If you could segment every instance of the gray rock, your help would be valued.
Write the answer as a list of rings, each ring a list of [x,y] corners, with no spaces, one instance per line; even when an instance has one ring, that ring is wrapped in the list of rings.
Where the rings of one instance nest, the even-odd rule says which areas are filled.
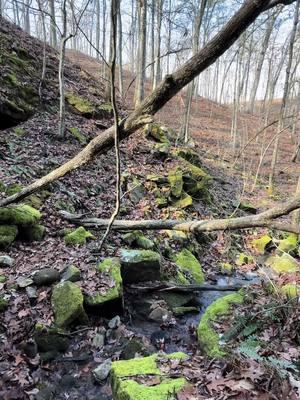
[[[97,333],[94,337],[92,342],[92,346],[98,349],[100,349],[104,346],[105,340],[105,333]]]
[[[97,381],[101,383],[102,382],[107,378],[110,372],[112,364],[112,362],[110,359],[106,360],[92,371],[93,375],[96,380]]]
[[[58,271],[54,269],[50,268],[45,268],[41,270],[34,273],[33,278],[34,283],[38,286],[49,285],[57,281],[58,281],[60,275]]]
[[[79,280],[80,280],[80,271],[76,266],[72,265],[68,267],[67,268],[63,273],[61,277],[61,281],[66,281],[75,282]]]
[[[31,285],[32,283],[33,285],[33,280],[30,278],[28,278],[21,276],[17,278],[16,282],[19,288],[24,288]]]
[[[166,309],[162,307],[159,306],[154,309],[153,309],[149,315],[149,319],[159,323],[166,323],[172,320],[172,313],[170,312]]]
[[[160,254],[156,252],[149,250],[132,250],[122,249],[120,252],[121,269],[123,281],[125,283],[134,283],[139,282],[156,280],[160,280],[161,276],[161,261]]]
[[[3,268],[12,267],[14,262],[14,259],[7,255],[3,255],[5,256],[0,256],[0,268]]]
[[[26,293],[29,299],[36,299],[38,297],[36,289],[33,287],[30,286],[26,287]]]
[[[118,328],[121,324],[121,320],[119,316],[117,315],[108,322],[108,326],[110,329],[114,329]]]

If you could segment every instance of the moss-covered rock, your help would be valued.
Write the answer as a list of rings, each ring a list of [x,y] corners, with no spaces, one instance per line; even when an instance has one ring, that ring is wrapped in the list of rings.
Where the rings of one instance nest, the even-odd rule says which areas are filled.
[[[42,225],[38,224],[36,225],[22,228],[20,231],[20,238],[23,240],[31,242],[34,241],[40,241],[44,238],[45,234],[45,227]]]
[[[239,266],[240,266],[251,263],[254,261],[254,258],[250,255],[244,253],[240,253],[237,257],[236,261],[236,265]]]
[[[243,295],[239,293],[235,293],[223,297],[218,299],[211,304],[206,310],[200,321],[197,331],[198,341],[204,353],[212,357],[218,357],[216,358],[224,357],[226,353],[220,344],[219,340],[219,336],[213,327],[213,323],[219,318],[227,314],[230,310],[231,304],[241,304],[243,301]]]
[[[147,194],[147,193],[142,183],[135,177],[133,177],[131,182],[128,183],[128,187],[127,188],[129,197],[132,202],[132,203],[136,204],[143,199],[144,199]]]
[[[0,283],[2,284],[6,282],[7,281],[7,277],[4,275],[0,274]]]
[[[168,175],[168,179],[171,189],[171,193],[175,198],[179,198],[181,196],[183,188],[183,184],[182,171],[180,168],[177,167],[169,171]]]
[[[18,229],[17,226],[13,225],[0,225],[0,248],[2,249],[8,246],[13,243],[16,238],[18,233]]]
[[[231,275],[234,271],[234,266],[232,264],[228,263],[220,263],[220,272],[223,274],[227,275]]]
[[[204,199],[208,199],[209,195],[209,190],[208,192],[209,185],[211,178],[204,170],[188,162],[185,162],[182,167],[183,175],[183,181],[184,183],[183,188],[186,193],[194,197]]]
[[[123,299],[122,298],[122,287],[121,266],[119,258],[108,258],[102,262],[98,265],[97,270],[99,274],[99,280],[101,277],[108,278],[113,282],[114,286],[107,289],[107,290],[100,293],[96,293],[85,296],[85,303],[91,306],[109,306],[109,302]]]
[[[190,307],[174,307],[172,310],[175,316],[180,316],[184,315],[188,313],[199,313],[199,309],[198,308],[193,306],[188,306]]]
[[[64,236],[65,242],[69,245],[74,245],[72,246],[80,245],[84,245],[88,239],[94,238],[93,234],[85,229],[85,228],[81,226],[75,230],[69,233]]]
[[[169,155],[171,147],[169,143],[157,143],[153,148],[152,152],[154,156],[162,160],[165,160]]]
[[[270,267],[276,272],[280,274],[281,273],[287,273],[300,272],[300,267],[296,260],[293,257],[286,253],[284,253],[284,254],[280,256],[276,255],[274,256],[270,256],[266,261],[266,265]]]
[[[268,235],[263,235],[263,236],[257,239],[254,239],[252,242],[252,246],[259,252],[257,253],[264,254],[265,252],[266,246],[270,244],[272,242],[272,238]]]
[[[95,110],[95,107],[86,99],[72,92],[67,92],[65,96],[66,98],[67,103],[73,107],[79,114],[85,115],[87,116],[92,115]]]
[[[190,148],[183,147],[179,147],[181,148],[178,148],[173,151],[173,155],[181,158],[198,167],[202,167],[202,163],[199,154],[194,150]]]
[[[141,231],[136,230],[123,235],[122,239],[123,239],[125,243],[129,244],[131,246],[135,246],[135,245],[147,250],[148,249],[152,249],[154,246],[154,242],[151,240],[145,237]]]
[[[143,400],[147,399],[156,400],[166,400],[170,399],[170,395],[174,395],[188,383],[184,377],[172,379],[160,370],[159,365],[160,359],[184,359],[188,357],[183,353],[174,353],[167,355],[161,355],[155,354],[151,356],[142,358],[137,358],[129,360],[116,361],[112,363],[111,376],[113,392],[113,396],[115,400]],[[153,385],[147,386],[147,380],[143,379],[145,383],[141,384],[136,381],[139,377],[144,377],[148,375],[152,376],[154,375],[158,377],[158,383]]]
[[[181,252],[176,255],[175,260],[176,264],[184,274],[191,278],[191,281],[200,284],[204,283],[205,279],[204,274],[203,274],[201,265],[194,255],[188,250],[184,248]]]
[[[79,143],[83,145],[86,144],[87,141],[85,135],[81,133],[79,129],[77,127],[73,127],[69,129],[69,130],[72,135]]]
[[[81,275],[80,269],[73,265],[71,265],[67,267],[62,274],[61,279],[61,281],[66,281],[75,282],[79,280]]]
[[[295,298],[300,296],[300,285],[298,284],[293,283],[289,283],[284,285],[280,288],[280,291],[289,298]]]
[[[99,117],[104,118],[108,118],[113,117],[113,108],[111,103],[105,103],[97,107],[97,114],[99,114]]]
[[[83,307],[83,302],[84,298],[80,288],[73,283],[68,281],[66,282],[60,283],[54,287],[51,299],[51,303],[55,318],[55,324],[59,327],[66,327],[75,322],[75,321],[79,321],[86,320],[86,316]]]
[[[161,259],[160,254],[150,250],[132,250],[122,249],[120,252],[121,265],[122,277],[124,282],[129,283],[147,281],[156,280],[160,280],[161,268]]]
[[[39,211],[28,205],[15,205],[11,206],[5,207],[0,208],[0,224],[8,224],[20,226],[24,227],[25,226],[30,226],[34,225],[38,223],[41,217],[41,213]]]
[[[156,141],[161,143],[165,143],[169,144],[170,142],[168,131],[169,130],[165,127],[159,124],[155,123],[151,124],[150,123],[147,127],[147,136],[150,137]]]
[[[47,327],[41,324],[36,324],[34,334],[34,339],[40,352],[48,352],[53,351],[60,352],[64,352],[68,349],[70,341],[69,337],[65,333],[64,331],[58,328],[52,327]]]
[[[278,247],[279,250],[283,252],[290,253],[297,249],[298,241],[298,235],[291,233],[284,239],[280,240]]]
[[[187,193],[183,193],[182,197],[174,202],[173,202],[172,206],[176,208],[183,209],[184,209],[192,205],[193,203],[193,198],[189,195]]]

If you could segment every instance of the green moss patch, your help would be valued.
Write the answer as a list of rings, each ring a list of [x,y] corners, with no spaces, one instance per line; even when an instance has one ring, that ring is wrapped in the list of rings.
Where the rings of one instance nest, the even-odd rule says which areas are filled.
[[[55,318],[55,324],[59,327],[64,327],[68,326],[74,322],[86,319],[85,313],[83,307],[83,296],[80,288],[71,282],[67,281],[67,282],[60,283],[54,287],[51,299],[51,303]]]
[[[251,263],[254,261],[254,258],[250,255],[244,253],[240,253],[237,257],[236,261],[236,265],[239,266],[240,266]]]
[[[164,355],[161,356],[157,354],[147,357],[113,362],[111,371],[113,394],[114,399],[119,400],[143,400],[147,399],[156,400],[168,400],[186,385],[188,383],[184,377],[172,379],[160,370],[159,363],[161,359],[184,359],[188,357],[183,353],[172,353],[174,354]],[[145,377],[158,376],[158,383],[153,385],[147,386],[147,379],[143,379],[143,383],[139,383],[139,378]]]
[[[292,252],[297,249],[298,241],[298,235],[291,233],[284,239],[280,240],[278,247],[278,248],[280,251],[288,253]]]
[[[276,272],[280,274],[281,273],[289,273],[300,272],[300,267],[296,260],[293,257],[286,253],[285,253],[281,256],[276,255],[269,257],[266,261],[266,265],[270,267]]]
[[[65,97],[67,101],[71,106],[75,108],[75,110],[81,114],[92,114],[94,111],[94,106],[86,99],[79,96],[74,93],[68,92]]]
[[[71,128],[69,130],[72,135],[79,143],[83,145],[86,144],[87,141],[85,135],[81,133],[79,129],[75,127]]]
[[[0,223],[7,224],[22,226],[31,226],[37,224],[41,217],[41,213],[39,211],[28,205],[16,205],[0,208]]]
[[[243,296],[239,293],[234,293],[220,298],[211,304],[206,310],[202,318],[201,319],[197,329],[198,341],[200,345],[202,350],[208,355],[212,357],[216,357],[218,358],[223,357],[227,354],[222,348],[219,342],[219,337],[218,333],[214,330],[213,326],[213,322],[218,320],[216,319],[227,314],[230,310],[231,304],[239,304],[243,303]]]
[[[0,225],[0,248],[4,248],[8,246],[13,243],[13,242],[16,238],[18,233],[18,229],[17,226],[11,225]]]
[[[129,244],[131,246],[137,246],[141,248],[146,250],[151,249],[154,247],[154,242],[143,235],[142,231],[138,231],[136,230],[123,235],[122,239],[123,239],[125,243]]]
[[[99,279],[104,278],[102,279],[108,278],[113,281],[113,287],[109,287],[106,291],[104,289],[102,293],[97,293],[90,295],[86,295],[85,300],[86,304],[93,306],[102,306],[111,301],[114,301],[122,298],[122,286],[121,267],[120,262],[118,258],[108,258],[98,265],[97,270],[100,274]]]
[[[65,241],[68,245],[72,245],[74,246],[79,245],[83,245],[86,243],[87,239],[94,238],[93,234],[85,229],[84,227],[80,227],[75,230],[69,233],[64,236]]]
[[[177,168],[170,170],[168,175],[168,179],[171,189],[171,193],[174,197],[178,198],[181,196],[183,188],[183,184],[182,173],[181,169],[177,167]]]
[[[270,243],[272,242],[272,238],[268,235],[263,235],[263,236],[257,239],[254,239],[252,242],[252,246],[259,252],[257,253],[264,254],[265,252],[266,246]]]
[[[180,253],[176,255],[175,260],[176,264],[183,273],[187,274],[187,276],[190,276],[191,280],[196,283],[200,284],[204,283],[205,279],[204,274],[203,274],[201,265],[194,255],[188,250],[187,249],[183,249]]]

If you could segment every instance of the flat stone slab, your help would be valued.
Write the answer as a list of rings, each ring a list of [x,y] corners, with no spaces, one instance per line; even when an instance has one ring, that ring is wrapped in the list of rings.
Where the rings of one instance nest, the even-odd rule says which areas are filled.
[[[160,280],[161,276],[161,258],[159,253],[149,250],[133,250],[121,249],[120,252],[121,270],[122,278],[124,283],[134,283],[148,281]]]

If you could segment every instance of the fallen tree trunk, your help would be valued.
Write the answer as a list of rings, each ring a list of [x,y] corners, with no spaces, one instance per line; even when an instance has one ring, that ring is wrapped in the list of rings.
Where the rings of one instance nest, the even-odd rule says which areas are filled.
[[[234,218],[191,221],[165,220],[141,220],[137,221],[127,220],[116,220],[110,229],[123,231],[132,230],[174,230],[188,232],[208,232],[222,230],[244,229],[256,227],[264,227],[300,234],[300,227],[290,222],[280,221],[276,221],[277,218],[284,216],[300,208],[300,196],[299,194],[293,198],[283,203],[268,210],[255,215]],[[78,214],[71,214],[65,211],[61,211],[60,215],[69,222],[79,225],[96,229],[106,229],[110,220],[96,218]]]
[[[146,286],[142,285],[130,285],[127,289],[136,291],[147,292],[159,291],[160,292],[183,292],[204,291],[237,291],[241,289],[246,286],[238,285],[210,285],[202,284],[204,285],[196,284],[178,285],[170,283],[162,283],[164,284],[158,283],[160,284],[154,284]]]
[[[120,141],[138,129],[151,121],[151,117],[159,110],[174,96],[197,76],[206,69],[218,59],[240,36],[262,12],[279,4],[291,4],[296,0],[246,0],[241,7],[213,39],[206,44],[201,50],[192,57],[181,67],[171,75],[167,75],[157,89],[142,102],[143,103],[119,124]],[[1,201],[0,206],[4,206],[23,199],[90,161],[96,154],[104,152],[113,146],[114,140],[114,127],[112,127],[97,136],[80,152],[72,159],[63,165],[41,178],[26,187],[19,192]]]

